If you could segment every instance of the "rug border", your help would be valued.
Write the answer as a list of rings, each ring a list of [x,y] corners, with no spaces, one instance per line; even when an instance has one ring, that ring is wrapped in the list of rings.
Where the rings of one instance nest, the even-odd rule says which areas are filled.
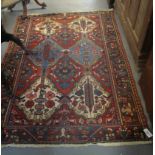
[[[5,51],[4,56],[1,62],[2,63],[0,64],[5,66],[5,61],[7,58],[7,54],[11,53],[9,51],[9,50],[12,44],[15,44],[16,45],[14,42],[10,41],[9,40],[7,47]],[[16,35],[16,28],[18,25],[18,21],[20,17],[21,16],[17,16],[15,20],[15,25],[14,23],[12,34]],[[21,53],[23,54],[23,49],[21,49],[22,52]],[[18,46],[19,45],[17,45],[17,46]]]
[[[115,26],[114,26],[116,31],[114,32],[116,32],[118,41],[117,41],[120,46],[120,52],[122,55],[124,59],[125,61],[126,59],[125,64],[126,64],[130,80],[132,87],[134,97],[136,97],[137,106],[135,107],[139,107],[138,108],[138,112],[144,115],[141,117],[141,121],[143,128],[144,128],[148,127],[147,128],[151,129],[150,120],[147,116],[146,112],[148,111],[145,112],[144,107],[145,106],[146,108],[145,102],[144,100],[144,106],[143,104],[141,99],[140,96],[137,86],[137,84],[135,80],[135,76],[134,78],[132,67],[131,67],[129,59],[125,48],[124,45],[122,38],[122,36],[119,29],[118,24],[116,20],[114,9],[112,12],[111,10],[111,14],[114,24],[115,22]],[[140,105],[141,108],[139,108]]]

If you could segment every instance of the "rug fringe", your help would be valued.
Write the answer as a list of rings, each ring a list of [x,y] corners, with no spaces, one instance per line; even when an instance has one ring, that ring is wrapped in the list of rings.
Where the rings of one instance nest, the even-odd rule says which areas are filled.
[[[90,10],[86,11],[87,10],[83,11],[85,10],[72,11],[68,11],[64,12],[65,11],[60,12],[62,11],[48,13],[46,14],[42,13],[44,14],[38,13],[32,13],[28,14],[28,16],[41,15],[46,15],[51,14],[49,15],[56,14],[60,14],[73,13],[82,13],[95,12],[109,11],[114,11],[114,9],[112,8],[110,9],[102,9],[92,10],[88,11]],[[22,16],[22,15],[21,14],[21,16]]]
[[[94,143],[82,144],[11,144],[1,145],[1,148],[12,147],[26,148],[29,147],[34,148],[49,147],[83,147],[92,146],[94,145],[107,147],[116,146],[128,146],[137,145],[148,144],[152,144],[152,141],[136,141],[134,142],[120,142],[104,143],[100,143],[92,144]]]

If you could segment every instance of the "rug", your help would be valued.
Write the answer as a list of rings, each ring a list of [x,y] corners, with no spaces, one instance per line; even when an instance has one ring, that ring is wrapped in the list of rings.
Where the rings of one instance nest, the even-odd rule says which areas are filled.
[[[97,11],[95,12],[73,13],[64,13],[48,15],[32,15],[25,19],[18,17],[14,33],[21,38],[27,47],[33,51],[30,55],[25,55],[21,49],[13,43],[9,44],[8,50],[3,61],[2,68],[5,72],[9,86],[13,89],[14,96],[10,97],[6,88],[2,83],[2,144],[74,144],[116,142],[143,141],[148,140],[142,130],[147,127],[146,119],[137,93],[136,87],[127,57],[124,50],[119,32],[114,17],[114,11]]]

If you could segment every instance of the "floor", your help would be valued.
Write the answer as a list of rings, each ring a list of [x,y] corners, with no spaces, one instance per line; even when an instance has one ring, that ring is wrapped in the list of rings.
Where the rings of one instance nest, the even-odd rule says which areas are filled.
[[[40,155],[44,154],[49,155],[59,155],[63,154],[64,155],[80,155],[78,154],[85,155],[108,155],[142,155],[152,155],[153,153],[152,144],[139,145],[125,146],[103,146],[95,145],[96,144],[88,146],[70,147],[62,147],[34,148],[30,148],[8,147],[4,147],[1,151],[2,155],[27,155],[25,154],[34,155]],[[61,5],[59,0],[44,0],[44,1],[47,5],[47,9],[42,9],[31,0],[30,4],[28,6],[28,14],[44,14],[49,13],[68,12],[72,12],[102,10],[108,9],[108,7],[107,0],[80,0],[76,1],[66,0],[61,0]],[[122,38],[124,46],[128,56],[129,61],[131,65],[132,70],[137,86],[139,95],[142,101],[143,108],[147,118],[148,118],[144,102],[140,89],[137,83],[139,79],[140,75],[137,71],[134,62],[125,36],[119,20],[116,14],[116,19]],[[20,3],[15,7],[13,12],[9,12],[8,10],[3,10],[1,16],[2,14],[2,20],[5,27],[8,32],[13,32],[14,24],[17,16],[22,14],[22,6]],[[1,46],[1,59],[3,59],[8,43],[3,43]],[[148,119],[148,123],[151,129],[151,125],[149,119]]]

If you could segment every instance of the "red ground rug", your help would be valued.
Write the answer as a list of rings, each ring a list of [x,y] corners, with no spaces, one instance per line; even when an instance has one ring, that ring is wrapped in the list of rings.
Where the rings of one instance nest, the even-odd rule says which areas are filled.
[[[13,43],[10,43],[8,50],[3,61],[2,68],[5,72],[7,76],[7,83],[13,90],[14,96],[10,97],[5,85],[2,83],[2,144],[9,144],[13,143],[22,144],[78,144],[87,143],[110,142],[142,141],[147,140],[143,130],[147,125],[146,121],[136,88],[132,74],[122,43],[114,17],[114,11],[106,11],[102,12],[68,13],[62,14],[28,16],[25,20],[19,17],[15,28],[15,34],[20,37],[27,47],[33,51],[30,55],[25,55],[21,49]]]

